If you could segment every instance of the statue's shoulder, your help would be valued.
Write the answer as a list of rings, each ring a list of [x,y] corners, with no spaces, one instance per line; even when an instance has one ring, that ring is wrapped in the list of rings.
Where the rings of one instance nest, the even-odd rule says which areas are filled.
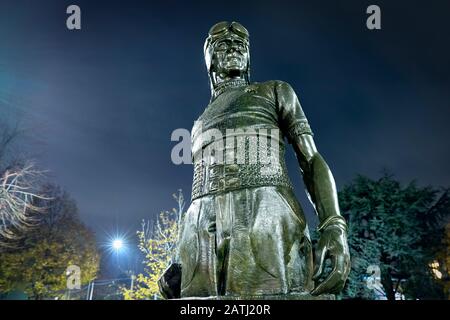
[[[254,86],[258,88],[263,90],[275,92],[276,91],[294,91],[292,87],[288,82],[280,80],[268,80],[270,81],[260,82],[253,82],[249,87]]]
[[[285,99],[291,97],[295,97],[296,94],[292,86],[288,83],[284,81],[280,80],[268,80],[270,81],[260,82],[261,83],[256,82],[252,83],[246,90],[248,92],[253,92],[260,95],[264,96],[270,100],[272,100],[276,105],[281,99]]]

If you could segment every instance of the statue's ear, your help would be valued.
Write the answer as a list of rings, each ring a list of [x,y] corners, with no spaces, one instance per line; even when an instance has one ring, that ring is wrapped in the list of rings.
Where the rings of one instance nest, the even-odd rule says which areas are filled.
[[[211,75],[212,72],[216,72],[217,71],[217,67],[215,61],[214,55],[212,54],[210,62],[209,71]]]

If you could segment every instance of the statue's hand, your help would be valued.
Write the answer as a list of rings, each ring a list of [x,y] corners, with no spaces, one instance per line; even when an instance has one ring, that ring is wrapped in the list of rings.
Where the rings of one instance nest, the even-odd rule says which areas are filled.
[[[350,271],[350,259],[349,250],[347,242],[347,235],[345,229],[340,226],[330,225],[322,231],[315,254],[314,269],[314,280],[316,280],[322,275],[325,260],[328,256],[331,260],[333,270],[326,278],[326,279],[318,283],[315,288],[311,293],[313,295],[318,295],[326,293],[339,293],[343,289],[346,280]]]
[[[163,273],[161,277],[158,280],[158,284],[159,290],[161,294],[165,299],[169,299],[180,298],[181,280],[181,271],[182,273],[181,265],[177,263],[172,263]]]

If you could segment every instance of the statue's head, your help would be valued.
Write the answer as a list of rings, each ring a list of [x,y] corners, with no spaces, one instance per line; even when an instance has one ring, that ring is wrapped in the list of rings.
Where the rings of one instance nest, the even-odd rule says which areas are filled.
[[[207,69],[211,80],[211,84],[214,85],[217,76],[224,77],[231,77],[242,76],[249,81],[250,65],[249,42],[249,34],[246,28],[236,22],[220,22],[211,27],[204,45],[204,52]]]

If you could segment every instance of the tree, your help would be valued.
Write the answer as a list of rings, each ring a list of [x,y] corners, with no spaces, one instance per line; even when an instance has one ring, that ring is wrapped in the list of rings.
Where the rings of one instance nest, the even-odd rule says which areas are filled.
[[[141,230],[137,232],[139,243],[139,249],[144,255],[145,274],[142,273],[137,276],[135,288],[129,289],[123,289],[124,299],[131,300],[153,299],[159,296],[158,280],[165,270],[173,260],[176,254],[176,247],[180,222],[183,212],[185,204],[184,198],[181,189],[177,194],[172,194],[178,206],[170,211],[161,212],[157,219],[155,224],[143,221]]]
[[[36,170],[32,162],[21,166],[19,165],[7,168],[0,176],[0,253],[3,248],[14,247],[16,241],[27,231],[37,224],[38,218],[37,213],[44,213],[45,207],[36,204],[36,200],[50,200],[37,192],[38,184],[38,180],[42,175],[42,171]]]
[[[36,199],[43,199],[45,198],[36,191],[39,185],[39,180],[42,176],[43,172],[36,169],[33,163],[29,161],[22,161],[12,157],[9,151],[20,133],[18,125],[13,127],[8,125],[2,121],[0,124],[0,251],[5,248],[9,248],[14,246],[14,241],[18,239],[18,234],[23,234],[35,224],[38,213],[42,213],[44,208],[33,204]]]
[[[444,291],[448,300],[450,300],[450,223],[447,223],[445,228],[445,232],[444,245],[442,250],[439,255],[441,259],[443,266],[442,270],[445,272],[441,272],[438,268],[437,273],[435,277],[440,278],[438,271],[442,274],[442,278],[444,281]],[[441,265],[436,266],[439,268],[440,266]],[[435,270],[434,268],[433,273]]]
[[[405,284],[405,291],[412,293],[414,298],[421,299],[439,299],[450,298],[450,269],[450,219],[450,201],[449,188],[442,190],[436,190],[438,194],[433,204],[425,214],[419,218],[419,225],[423,227],[424,233],[419,245],[423,248],[423,258],[422,263],[414,264],[411,268],[411,277]]]
[[[352,260],[352,269],[343,296],[353,298],[374,298],[377,293],[367,287],[368,269],[380,270],[380,287],[384,292],[388,300],[394,300],[397,293],[403,292],[407,297],[412,299],[443,298],[442,281],[438,281],[433,277],[430,265],[438,256],[439,251],[443,249],[444,230],[445,222],[450,211],[448,203],[448,191],[430,187],[419,188],[414,181],[404,187],[389,174],[384,174],[379,180],[372,180],[363,176],[357,176],[353,182],[345,187],[339,193],[339,197],[341,209],[349,224],[349,243]]]
[[[35,201],[37,206],[45,206],[48,210],[41,218],[37,226],[25,234],[20,240],[20,248],[10,249],[4,252],[0,261],[0,292],[4,293],[21,286],[30,298],[37,299],[61,297],[67,284],[66,272],[67,266],[76,265],[81,268],[81,283],[85,284],[94,278],[98,270],[99,262],[99,255],[96,247],[94,235],[79,219],[76,205],[66,192],[53,185],[46,185],[42,192],[49,199],[39,199]]]

